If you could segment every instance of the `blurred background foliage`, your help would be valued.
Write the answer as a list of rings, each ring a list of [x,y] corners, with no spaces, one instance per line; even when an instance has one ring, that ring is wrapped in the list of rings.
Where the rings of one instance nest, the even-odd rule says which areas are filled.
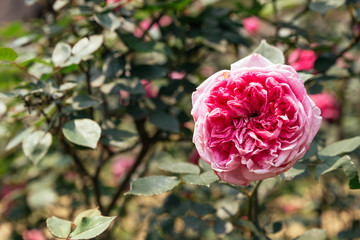
[[[96,207],[105,215],[118,216],[111,227],[98,239],[339,239],[360,239],[360,196],[358,190],[352,190],[360,187],[356,169],[359,164],[360,107],[359,56],[360,26],[360,1],[356,0],[250,0],[127,0],[113,1],[91,0],[22,0],[6,15],[1,15],[0,46],[15,49],[18,57],[0,63],[0,177],[1,181],[0,204],[1,217],[0,232],[1,239],[30,239],[31,233],[39,239],[54,239],[46,228],[46,219],[53,216],[71,220],[81,211]],[[259,186],[252,185],[243,189],[217,182],[207,185],[217,179],[210,175],[203,175],[204,182],[182,177],[183,172],[172,169],[171,164],[180,162],[200,165],[202,173],[210,172],[207,165],[199,159],[192,142],[191,94],[199,84],[214,72],[229,68],[230,64],[250,54],[263,39],[282,50],[286,61],[308,78],[305,84],[310,94],[329,94],[325,101],[331,110],[308,153],[294,169],[284,175],[266,180]],[[180,184],[173,191],[150,197],[136,197],[126,194],[131,180],[150,175],[167,175],[181,178]],[[335,152],[319,157],[318,151],[330,144],[350,137],[350,143],[331,147]],[[258,187],[256,209],[248,200],[253,190]],[[353,176],[336,169],[350,165],[350,156]],[[353,148],[336,152],[337,148],[353,144]],[[89,133],[88,128],[101,128],[101,133]],[[326,164],[326,170],[318,168],[319,164]],[[348,165],[337,164],[339,158]],[[255,211],[255,217],[248,210]]]

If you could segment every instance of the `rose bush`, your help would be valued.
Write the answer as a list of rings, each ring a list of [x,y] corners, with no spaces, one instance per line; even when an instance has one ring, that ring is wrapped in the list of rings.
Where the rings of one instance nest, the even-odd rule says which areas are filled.
[[[192,98],[193,108],[191,113],[195,121],[193,141],[202,159],[209,163],[216,173],[223,181],[238,185],[248,185],[251,181],[264,179],[275,176],[291,168],[307,151],[312,140],[320,127],[321,122],[320,111],[309,97],[303,84],[295,70],[288,65],[275,64],[258,54],[253,54],[231,65],[231,71],[223,70],[214,74],[202,83],[193,94]]]

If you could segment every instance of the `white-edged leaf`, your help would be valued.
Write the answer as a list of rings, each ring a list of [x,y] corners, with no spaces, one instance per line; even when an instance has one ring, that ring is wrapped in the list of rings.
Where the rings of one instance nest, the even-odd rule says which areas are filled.
[[[335,8],[340,7],[340,6],[345,4],[346,0],[314,0],[316,1],[312,1],[309,5],[309,8],[313,11],[319,12],[320,14],[325,15],[327,11],[328,11]]]
[[[71,53],[71,47],[69,44],[62,42],[58,42],[60,43],[57,43],[52,54],[52,60],[55,66],[59,66],[61,65],[70,57]]]
[[[93,120],[87,119],[78,119],[67,122],[62,129],[62,131],[66,139],[75,144],[95,149],[100,138],[101,134],[101,129],[99,125],[95,122]]]
[[[81,39],[73,46],[72,50],[72,54],[79,58],[83,59],[84,58],[88,56],[100,48],[102,44],[104,39],[103,35],[93,35],[88,38],[86,37]]]
[[[315,76],[312,74],[300,72],[298,74],[303,83],[305,83],[305,82]]]
[[[265,41],[267,40],[262,40],[259,45],[253,52],[253,53],[257,53],[261,55],[273,63],[276,64],[281,63],[279,64],[284,64],[285,62],[285,58],[282,51],[278,48],[270,45]]]
[[[322,229],[312,229],[307,231],[300,236],[294,239],[297,240],[325,240],[327,236],[326,235],[326,230]]]
[[[103,27],[106,28],[110,29],[112,32],[121,26],[121,23],[120,18],[113,13],[111,12],[107,12],[105,13],[99,13],[95,14],[94,18],[97,23]]]
[[[131,182],[130,191],[125,193],[125,195],[151,196],[172,190],[175,187],[181,182],[178,178],[171,176],[147,176],[149,177],[140,178],[136,180]]]
[[[60,10],[71,1],[69,0],[56,0],[54,4],[53,3],[53,8],[55,11],[59,11]]]
[[[41,131],[43,130],[39,130],[34,132],[33,132],[25,136],[22,142],[22,146],[25,156],[31,160],[34,164],[36,164],[45,156],[48,151],[48,150],[52,143],[52,136],[49,132]]]
[[[69,221],[58,218],[54,216],[52,217],[47,219],[46,221],[47,227],[52,235],[55,237],[60,238],[67,238],[69,235],[71,231],[71,224],[73,224]]]
[[[90,239],[95,237],[99,235],[105,231],[116,217],[116,216],[112,217],[98,216],[93,216],[91,217],[84,217],[82,218],[80,223],[76,228],[70,235],[70,239],[74,240],[81,239]]]
[[[31,127],[24,129],[19,132],[15,135],[13,139],[11,139],[9,143],[7,145],[5,149],[5,151],[8,151],[15,147],[22,142],[25,137],[32,132],[33,132],[34,128],[35,127]]]
[[[77,227],[81,222],[82,218],[87,217],[101,216],[101,212],[97,209],[99,208],[96,208],[92,209],[86,210],[82,212],[77,215],[74,221],[74,223]]]

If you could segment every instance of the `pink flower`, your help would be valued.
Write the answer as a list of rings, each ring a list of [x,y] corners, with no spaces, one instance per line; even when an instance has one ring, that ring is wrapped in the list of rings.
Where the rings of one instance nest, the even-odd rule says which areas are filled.
[[[316,55],[314,51],[310,50],[305,50],[298,48],[297,48],[290,54],[288,59],[289,65],[293,67],[296,71],[308,70],[312,70],[314,68],[314,64],[316,59]]]
[[[146,94],[149,98],[156,98],[158,94],[159,90],[158,88],[153,85],[153,83],[145,79],[141,79],[143,80],[140,80],[141,84],[144,86]]]
[[[159,28],[159,24],[162,27],[164,27],[169,26],[172,22],[172,18],[168,16],[165,15],[159,19],[159,23],[160,24],[155,23],[154,24],[152,19],[145,19],[140,22],[140,26],[136,28],[133,35],[139,38],[143,36],[145,31],[148,31],[149,34],[152,38],[157,39],[159,38],[161,33]]]
[[[288,170],[306,153],[321,124],[320,111],[308,96],[304,85],[295,70],[290,66],[272,63],[265,58],[258,54],[253,54],[231,65],[231,70],[223,70],[214,74],[204,81],[192,95],[193,108],[191,112],[195,122],[193,141],[202,159],[209,163],[220,178],[226,182],[239,185],[247,185],[252,181],[270,178]]]
[[[321,111],[321,116],[326,120],[330,122],[332,122],[337,121],[340,117],[340,107],[336,99],[332,94],[325,92],[318,94],[309,95],[310,97],[316,105]]]
[[[40,230],[36,229],[31,229],[33,230],[27,230],[22,233],[22,236],[23,240],[46,240],[45,236],[43,234]]]
[[[197,150],[195,149],[192,154],[191,154],[189,158],[189,162],[193,163],[194,164],[198,165],[200,158],[200,156]]]
[[[249,34],[256,34],[258,31],[260,27],[260,20],[256,16],[253,16],[243,19],[243,25],[246,30]]]
[[[182,71],[183,72],[173,71],[170,73],[170,78],[174,80],[179,80],[183,79],[186,75],[186,72]]]
[[[117,158],[116,158],[113,164],[112,165],[112,174],[115,180],[115,182],[118,182],[128,170],[132,167],[134,163],[134,159],[131,157],[127,157],[121,156]]]

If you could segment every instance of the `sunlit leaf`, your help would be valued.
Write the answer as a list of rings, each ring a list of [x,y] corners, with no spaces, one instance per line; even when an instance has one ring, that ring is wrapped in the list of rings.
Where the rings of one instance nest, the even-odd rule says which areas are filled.
[[[86,210],[82,212],[77,215],[74,221],[74,224],[77,226],[81,223],[82,219],[82,218],[87,217],[101,216],[101,212],[97,209],[99,208],[96,208],[92,209]]]
[[[71,53],[71,47],[69,44],[62,42],[58,42],[60,43],[57,43],[52,54],[52,60],[55,66],[59,66],[62,64],[70,57]]]
[[[178,178],[170,176],[150,176],[148,177],[140,178],[136,180],[131,183],[131,190],[124,194],[129,195],[150,196],[158,194],[169,191],[178,185],[180,182]]]
[[[60,238],[67,238],[69,235],[71,231],[71,224],[73,224],[69,221],[58,218],[53,216],[53,217],[46,219],[47,227],[52,235],[55,237]]]
[[[280,175],[283,179],[288,180],[292,180],[309,175],[309,173],[308,169],[305,164],[300,163],[296,163],[292,168],[285,172]]]
[[[11,139],[9,143],[7,145],[5,149],[7,151],[15,147],[22,142],[24,138],[32,132],[33,132],[34,128],[35,127],[30,127],[25,129],[24,129],[19,132],[15,135],[13,139]]]
[[[270,45],[265,41],[267,40],[262,40],[258,47],[253,51],[253,53],[257,53],[261,55],[270,61],[275,64],[283,64],[285,63],[285,59],[282,51],[276,47]]]
[[[81,59],[86,57],[93,53],[100,48],[102,44],[104,39],[103,35],[91,35],[93,36],[83,38],[78,41],[73,47],[72,50],[72,54]]]
[[[15,61],[18,55],[17,54],[13,49],[9,48],[2,47],[1,49],[0,47],[0,60],[4,60],[13,62],[14,61]]]
[[[101,134],[101,129],[99,125],[95,122],[93,120],[87,119],[78,119],[67,122],[63,127],[62,131],[67,140],[78,145],[87,147],[95,149],[100,138]]]
[[[45,156],[48,151],[48,150],[52,143],[52,135],[48,132],[43,131],[39,130],[25,136],[22,142],[22,146],[25,156],[31,160],[34,164],[36,164]]]
[[[79,239],[90,239],[95,237],[99,235],[105,231],[116,217],[94,216],[90,217],[83,217],[80,222],[78,226],[76,228],[70,235],[70,239],[74,240]]]
[[[326,230],[322,229],[312,229],[307,231],[300,236],[294,239],[295,240],[325,240],[327,236],[326,235]]]

